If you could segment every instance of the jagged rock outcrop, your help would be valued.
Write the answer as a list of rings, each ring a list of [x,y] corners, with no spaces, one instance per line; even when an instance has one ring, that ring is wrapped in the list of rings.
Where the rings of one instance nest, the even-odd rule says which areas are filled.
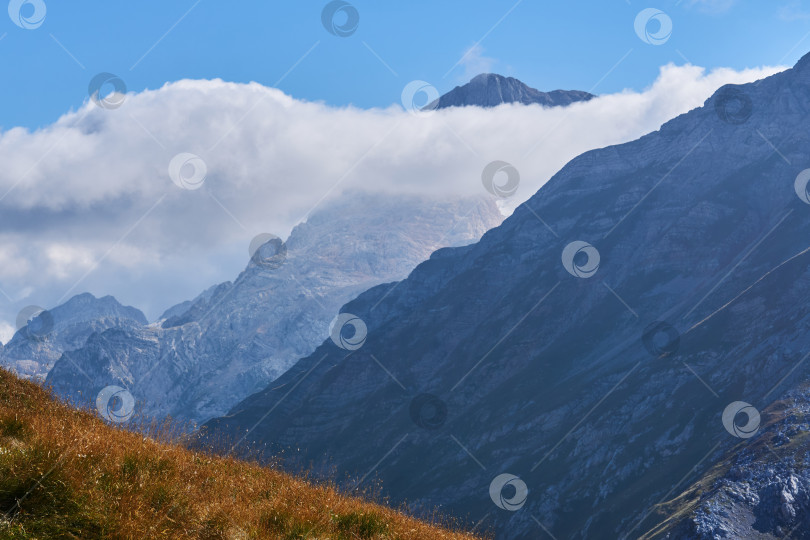
[[[698,540],[711,540],[722,538],[746,540],[805,539],[810,537],[810,456],[808,449],[810,438],[810,387],[804,384],[786,393],[785,398],[773,403],[762,412],[762,426],[756,436],[745,440],[732,448],[693,484],[655,509],[662,523],[645,534],[643,539]]]

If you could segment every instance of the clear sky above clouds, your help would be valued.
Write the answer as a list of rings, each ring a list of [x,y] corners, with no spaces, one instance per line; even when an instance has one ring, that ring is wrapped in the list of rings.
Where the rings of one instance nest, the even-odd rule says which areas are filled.
[[[327,2],[319,0],[225,2],[214,0],[143,0],[136,2],[99,2],[95,0],[36,0],[47,5],[45,21],[34,31],[19,28],[7,17],[0,18],[0,61],[2,72],[0,126],[44,126],[86,99],[88,83],[100,71],[118,75],[132,92],[157,88],[169,80],[218,78],[238,82],[258,81],[300,99],[322,100],[331,105],[384,106],[398,102],[403,86],[413,79],[426,80],[444,92],[482,70],[515,76],[534,87],[546,90],[561,88],[610,93],[626,88],[642,89],[654,82],[660,66],[670,62],[739,69],[764,65],[791,65],[810,48],[810,0],[663,0],[651,3],[634,0],[501,1],[413,0],[406,2],[351,0],[360,18],[356,32],[345,39],[329,34],[322,25],[321,12]],[[672,20],[672,36],[660,47],[643,43],[636,34],[633,23],[640,10],[651,7],[664,11]],[[24,16],[35,8],[24,4]]]
[[[663,122],[702,104],[722,84],[750,82],[784,69],[810,49],[810,7],[794,0],[764,2],[673,0],[652,6],[631,1],[545,2],[530,0],[485,3],[357,0],[324,23],[325,0],[292,2],[188,0],[126,2],[9,0],[9,17],[0,11],[0,98],[0,342],[11,338],[17,312],[31,304],[50,308],[84,291],[142,308],[149,318],[219,282],[234,279],[247,263],[247,247],[256,235],[267,232],[283,238],[315,208],[362,191],[421,194],[426,197],[485,195],[479,173],[491,160],[507,160],[521,171],[521,185],[506,211],[527,199],[569,160],[586,150],[631,140],[660,127]],[[415,79],[429,82],[442,93],[484,71],[512,75],[539,89],[578,89],[596,92],[601,98],[564,109],[510,106],[490,110],[467,108],[416,116],[401,108],[403,88]],[[204,162],[208,174],[200,190],[184,190],[173,184],[167,169],[176,156],[191,152]],[[127,99],[101,107],[88,101],[88,85],[100,73],[114,73],[126,85]],[[348,21],[346,13],[358,15],[359,25],[339,38]]]

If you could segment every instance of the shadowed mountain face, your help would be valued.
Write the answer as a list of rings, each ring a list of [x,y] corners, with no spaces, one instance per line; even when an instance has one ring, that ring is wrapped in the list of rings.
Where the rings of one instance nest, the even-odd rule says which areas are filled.
[[[329,334],[329,324],[344,303],[374,285],[402,278],[440,246],[469,244],[503,220],[492,198],[481,196],[446,202],[418,196],[352,194],[337,198],[313,213],[307,221],[297,226],[282,247],[280,239],[263,243],[236,280],[212,287],[197,298],[169,309],[157,324],[115,328],[92,335],[85,345],[67,351],[49,373],[46,381],[61,396],[81,402],[92,400],[107,385],[118,385],[131,391],[139,411],[145,415],[201,422],[224,413],[236,403],[270,383],[302,357],[311,353]]]
[[[469,83],[455,88],[438,99],[438,106],[431,105],[431,108],[442,108],[468,106],[493,107],[506,103],[518,103],[526,105],[537,104],[548,107],[569,105],[575,102],[591,100],[595,96],[587,92],[581,91],[573,91],[557,90],[546,93],[530,87],[516,79],[495,74],[480,74],[472,79]]]
[[[379,479],[394,502],[406,501],[415,510],[441,505],[445,511],[495,529],[498,539],[542,539],[545,527],[559,538],[615,538],[640,536],[662,518],[650,509],[681,489],[741,440],[723,425],[723,412],[731,402],[742,401],[762,410],[805,376],[810,363],[800,363],[810,346],[810,208],[805,187],[793,188],[798,174],[810,166],[810,58],[805,57],[795,68],[751,85],[722,87],[705,105],[667,123],[658,131],[630,143],[588,152],[573,160],[507,220],[472,246],[439,250],[401,283],[372,288],[341,310],[364,321],[369,334],[359,349],[348,323],[344,339],[328,340],[272,385],[206,426],[212,439],[227,433],[242,445],[265,445],[268,455],[283,451],[288,465]]]

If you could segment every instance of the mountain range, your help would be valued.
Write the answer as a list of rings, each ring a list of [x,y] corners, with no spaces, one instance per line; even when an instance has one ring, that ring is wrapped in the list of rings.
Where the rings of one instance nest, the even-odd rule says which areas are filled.
[[[238,401],[280,376],[299,358],[308,355],[328,333],[328,324],[341,305],[372,285],[401,278],[438,247],[470,243],[503,219],[492,200],[439,202],[417,197],[388,198],[354,194],[317,213],[296,229],[283,247],[285,260],[289,253],[290,264],[278,265],[251,262],[238,280],[213,286],[195,298],[167,309],[155,324],[149,324],[139,311],[119,305],[111,296],[98,300],[86,293],[42,315],[59,321],[44,339],[31,339],[25,326],[0,353],[0,364],[24,377],[45,380],[63,397],[84,403],[108,384],[121,384],[137,394],[144,414],[199,422],[224,413]],[[486,107],[491,103],[490,92],[481,92],[481,81],[492,81],[503,86],[502,99],[519,102],[527,96],[545,95],[515,80],[489,74],[477,77],[465,86],[465,104]],[[109,316],[111,302],[122,311],[118,317]],[[556,102],[542,101],[545,105],[566,104],[571,100],[555,98]],[[272,243],[263,249],[273,250],[281,245]]]
[[[808,481],[806,449],[794,446],[794,456],[776,465],[760,445],[773,423],[788,420],[786,439],[803,441],[808,429],[806,396],[797,389],[807,373],[810,344],[810,306],[801,300],[810,289],[810,197],[807,192],[810,136],[804,124],[810,109],[810,55],[791,69],[752,84],[722,86],[703,106],[674,119],[637,141],[587,152],[571,161],[508,219],[471,246],[438,250],[401,282],[373,287],[341,308],[346,334],[327,341],[269,386],[206,425],[202,442],[230,452],[259,452],[284,459],[284,466],[343,478],[374,474],[393,503],[405,503],[414,513],[437,507],[493,530],[498,538],[699,538],[807,538]],[[700,479],[713,491],[683,514],[674,511]],[[358,321],[368,330],[361,347],[350,347]],[[728,526],[732,510],[748,517],[732,535]],[[780,402],[790,396],[799,401],[788,409]]]
[[[469,244],[503,219],[492,198],[485,196],[442,202],[419,196],[401,197],[356,193],[335,199],[312,213],[306,221],[295,228],[285,243],[269,234],[255,239],[253,256],[246,252],[246,269],[233,281],[213,286],[193,300],[168,309],[156,323],[99,328],[91,335],[88,327],[81,346],[68,348],[48,373],[46,382],[58,395],[79,403],[91,402],[104,387],[115,384],[128,389],[136,399],[141,415],[198,422],[223,414],[240,400],[268,385],[329,336],[329,324],[344,303],[374,285],[406,277],[412,268],[441,246]]]
[[[0,348],[0,365],[15,372],[20,377],[42,382],[65,351],[80,348],[92,334],[112,328],[131,330],[147,324],[147,319],[141,311],[135,308],[123,306],[110,295],[99,299],[88,293],[84,293],[76,296],[54,309],[40,312],[32,311],[32,323],[22,326],[5,346]]]
[[[805,443],[810,430],[806,359],[810,356],[810,310],[801,300],[810,287],[809,138],[803,123],[810,109],[810,59],[808,55],[790,70],[751,84],[723,86],[701,107],[676,118],[640,140],[584,153],[567,165],[503,223],[493,200],[438,201],[357,194],[332,202],[295,229],[285,243],[269,235],[254,240],[244,273],[168,310],[154,323],[111,299],[80,295],[19,332],[0,352],[0,362],[49,385],[71,401],[87,403],[104,387],[116,383],[132,392],[143,415],[206,422],[197,443],[229,454],[260,455],[292,471],[306,470],[352,488],[369,478],[381,483],[384,496],[418,514],[441,510],[506,539],[553,538],[810,538],[810,474]],[[564,105],[594,97],[584,92],[541,93],[515,80],[486,73],[440,98],[437,107],[496,106],[502,103]]]

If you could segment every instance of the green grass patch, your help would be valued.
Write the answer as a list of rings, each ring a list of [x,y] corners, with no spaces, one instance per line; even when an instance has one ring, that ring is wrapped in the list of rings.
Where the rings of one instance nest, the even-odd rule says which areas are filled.
[[[333,514],[332,519],[340,532],[345,534],[352,538],[358,537],[368,539],[386,533],[388,528],[387,524],[382,517],[372,513],[361,513],[354,512],[346,514]]]
[[[92,516],[86,511],[83,502],[63,479],[59,456],[36,445],[23,450],[14,450],[0,457],[0,511],[7,520],[12,520],[14,525],[7,530],[17,538],[24,531],[32,538],[103,538],[105,530],[102,516]]]
[[[16,417],[9,417],[0,418],[0,437],[6,437],[18,439],[23,439],[26,435],[28,430],[24,422],[23,422]]]
[[[317,537],[319,530],[318,524],[299,520],[290,514],[276,511],[272,511],[261,516],[259,526],[261,533],[266,534],[270,534],[278,538],[282,538],[285,540],[299,540],[308,537]]]

